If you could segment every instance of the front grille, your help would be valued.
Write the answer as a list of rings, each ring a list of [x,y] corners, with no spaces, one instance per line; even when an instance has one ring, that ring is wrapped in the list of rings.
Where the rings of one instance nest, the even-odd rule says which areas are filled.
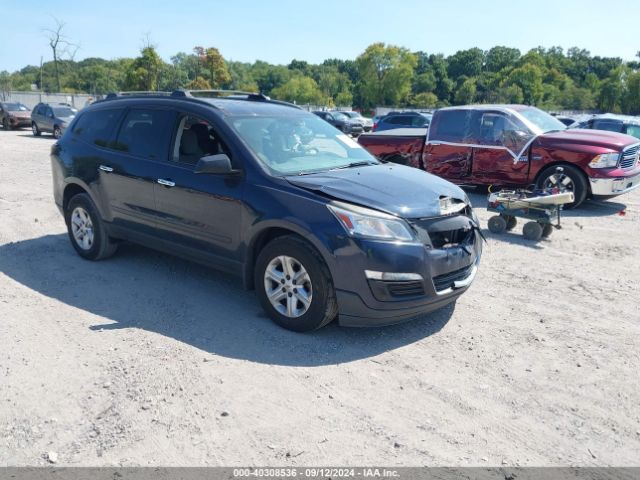
[[[471,210],[469,206],[464,210],[454,215],[430,218],[411,219],[411,223],[417,232],[420,239],[424,244],[436,249],[443,249],[457,247],[467,243],[472,243],[473,233],[473,223],[471,219]]]
[[[458,270],[434,277],[433,280],[434,286],[437,292],[443,291],[449,288],[453,288],[454,282],[463,280],[467,278],[471,273],[473,269],[474,265],[472,264],[468,266]]]
[[[398,281],[396,282],[385,282],[385,283],[390,294],[395,297],[400,297],[413,296],[424,295],[424,291],[423,282],[419,281]]]
[[[640,149],[640,143],[628,147],[623,150],[621,159],[619,163],[620,168],[624,169],[628,169],[634,167],[638,160],[638,152]]]

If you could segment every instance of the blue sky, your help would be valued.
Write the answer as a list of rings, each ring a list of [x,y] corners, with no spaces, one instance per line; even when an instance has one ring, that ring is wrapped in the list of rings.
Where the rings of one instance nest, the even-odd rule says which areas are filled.
[[[51,52],[41,30],[54,24],[52,14],[66,23],[65,33],[70,40],[81,45],[75,59],[95,56],[112,58],[136,56],[147,32],[165,61],[179,51],[190,52],[193,45],[216,46],[227,59],[252,62],[257,59],[285,64],[294,58],[316,63],[328,58],[353,59],[370,44],[377,41],[404,46],[412,50],[451,54],[458,50],[474,47],[485,49],[498,45],[517,47],[524,51],[540,45],[585,48],[595,55],[621,57],[630,61],[640,49],[640,0],[537,0],[531,3],[512,0],[461,0],[445,1],[423,0],[339,0],[306,1],[302,0],[238,0],[234,1],[200,0],[166,2],[162,0],[141,0],[98,2],[71,0],[48,1],[0,0],[3,5],[0,50],[0,70],[14,71],[27,64],[38,64],[41,56],[51,60]]]

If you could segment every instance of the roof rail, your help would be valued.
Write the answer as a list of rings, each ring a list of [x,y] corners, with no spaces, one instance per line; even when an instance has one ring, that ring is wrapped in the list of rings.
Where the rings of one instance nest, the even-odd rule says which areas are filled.
[[[165,91],[121,91],[119,92],[111,92],[106,95],[105,99],[111,99],[120,97],[139,96],[167,96],[171,95],[171,92]]]
[[[261,93],[249,92],[238,90],[224,90],[220,89],[204,90],[191,90],[179,89],[172,92],[171,96],[178,97],[212,98],[227,98],[231,97],[237,99],[243,99],[269,101],[269,97]]]
[[[222,99],[243,100],[269,102],[270,103],[301,109],[301,107],[291,103],[272,99],[262,93],[249,92],[238,90],[223,90],[219,89],[207,90],[193,90],[179,89],[172,92],[171,96],[174,97],[201,98],[211,98]]]

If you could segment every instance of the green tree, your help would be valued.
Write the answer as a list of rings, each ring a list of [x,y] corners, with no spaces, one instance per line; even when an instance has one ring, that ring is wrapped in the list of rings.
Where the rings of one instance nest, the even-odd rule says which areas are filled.
[[[204,63],[209,73],[209,83],[214,88],[220,88],[231,81],[231,77],[224,59],[217,48],[211,47],[206,49],[204,59]]]
[[[322,105],[327,104],[329,99],[324,95],[316,83],[312,78],[299,75],[292,78],[282,85],[273,89],[272,92],[273,97],[278,99],[301,104],[309,104]]]
[[[146,46],[141,51],[141,55],[134,60],[127,71],[125,83],[127,90],[140,91],[154,91],[158,89],[158,77],[160,69],[163,63],[153,46]]]
[[[422,92],[424,93],[419,93],[413,96],[410,101],[410,105],[416,108],[435,108],[438,103],[438,98],[434,93],[430,92]]]
[[[383,42],[370,45],[356,60],[360,79],[359,87],[364,106],[389,105],[397,105],[405,102],[411,90],[411,83],[416,63],[416,57],[406,49],[392,45],[386,46]]]
[[[475,47],[467,50],[460,50],[450,57],[448,59],[448,76],[453,79],[457,79],[459,77],[464,75],[468,77],[478,76],[481,72],[484,64],[484,53],[480,48]]]
[[[523,97],[524,102],[530,105],[537,105],[543,98],[544,93],[543,82],[543,76],[541,68],[536,65],[530,64],[526,64],[511,71],[507,78],[507,85],[516,85],[522,90],[524,98]]]
[[[187,83],[186,88],[192,90],[211,90],[211,86],[207,79],[201,76],[200,76],[195,79]]]
[[[496,46],[489,50],[486,55],[486,69],[490,72],[498,72],[506,68],[514,68],[522,53],[516,48],[511,48],[504,46]]]
[[[476,82],[476,78],[468,78],[463,81],[456,91],[454,99],[455,103],[459,105],[468,104],[472,104],[475,100],[477,91]]]

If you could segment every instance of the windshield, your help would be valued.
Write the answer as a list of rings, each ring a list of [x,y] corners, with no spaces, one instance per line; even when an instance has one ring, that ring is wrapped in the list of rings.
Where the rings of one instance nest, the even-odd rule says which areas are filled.
[[[565,130],[566,126],[554,117],[543,111],[534,107],[528,107],[517,112],[531,124],[539,130],[539,133],[545,133],[550,131]]]
[[[5,104],[5,109],[8,111],[26,111],[30,110],[24,105],[19,103],[9,103]]]
[[[333,112],[333,114],[332,114],[334,119],[340,121],[348,121],[349,119],[349,118],[346,114],[339,112]]]
[[[78,111],[74,109],[69,107],[53,107],[53,111],[55,116],[61,118],[69,117],[74,116],[77,112]]]
[[[261,162],[277,175],[292,175],[313,173],[338,168],[344,168],[356,163],[380,163],[350,137],[346,135],[315,115],[301,113],[287,116],[240,116],[232,118],[231,124],[234,129]]]

